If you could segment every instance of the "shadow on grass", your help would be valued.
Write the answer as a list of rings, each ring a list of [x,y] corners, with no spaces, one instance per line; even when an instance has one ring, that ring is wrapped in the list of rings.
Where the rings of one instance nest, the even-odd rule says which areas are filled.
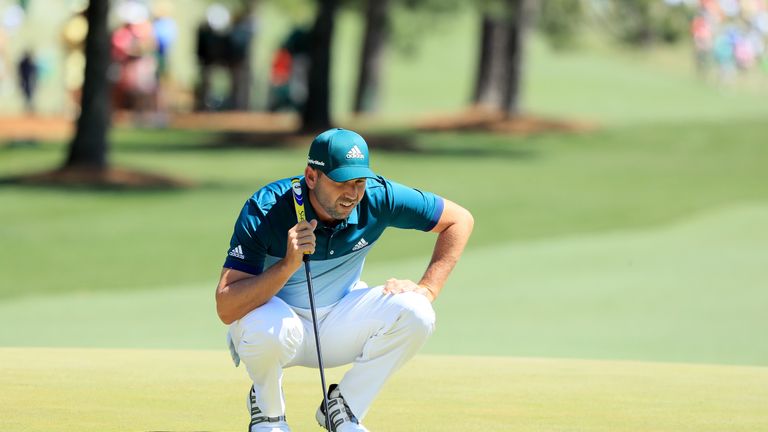
[[[412,130],[362,132],[373,153],[408,154],[422,158],[437,157],[460,158],[501,158],[509,160],[529,160],[540,156],[541,148],[535,145],[536,138],[510,137],[490,137],[486,134],[474,132],[420,132]],[[113,151],[139,153],[196,153],[202,155],[209,152],[236,150],[287,150],[306,151],[315,135],[291,131],[265,132],[221,132],[178,130],[139,130],[122,132],[123,136],[113,139]],[[116,167],[104,170],[62,169],[0,177],[0,187],[11,186],[47,190],[58,190],[70,192],[170,192],[188,190],[232,190],[235,185],[193,181],[181,178],[176,178],[156,173]],[[50,151],[52,147],[59,149],[61,144],[44,142],[32,145],[4,146],[0,149],[7,151]]]
[[[197,181],[192,185],[181,187],[137,187],[121,185],[59,183],[55,182],[31,183],[23,180],[26,175],[12,176],[0,177],[0,190],[7,188],[21,188],[27,191],[52,192],[59,192],[69,194],[78,194],[89,195],[96,194],[129,196],[136,195],[148,196],[153,195],[176,195],[190,193],[208,192],[215,193],[241,192],[245,188],[256,187],[252,185],[266,185],[275,179],[262,178],[248,181],[248,186],[241,183],[235,183],[219,181]]]
[[[188,189],[197,185],[193,182],[188,180],[137,170],[116,167],[102,168],[76,167],[67,167],[58,169],[34,173],[0,178],[0,186],[7,185],[33,187],[51,189],[94,191],[168,191]]]
[[[477,132],[414,132],[410,131],[398,132],[370,132],[360,131],[372,151],[399,154],[411,154],[427,156],[470,157],[474,158],[495,157],[526,159],[536,155],[536,151],[530,148],[523,148],[517,144],[523,140],[519,137],[493,140],[494,145],[489,145],[486,140],[475,140]],[[114,148],[123,152],[167,152],[241,150],[275,150],[286,149],[307,150],[315,135],[295,132],[200,132],[212,138],[203,140],[198,138],[189,143],[151,142],[152,141],[118,143]]]

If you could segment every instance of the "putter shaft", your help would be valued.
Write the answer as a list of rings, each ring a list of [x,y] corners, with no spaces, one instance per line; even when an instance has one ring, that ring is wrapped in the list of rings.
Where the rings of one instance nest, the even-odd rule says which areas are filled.
[[[327,430],[331,432],[330,424],[328,402],[326,390],[327,388],[324,373],[324,368],[319,337],[319,331],[317,321],[312,282],[310,269],[309,256],[304,254],[303,260],[306,274],[309,297],[311,313],[317,350],[317,354],[321,380],[323,399],[323,403],[325,414],[325,425]]]

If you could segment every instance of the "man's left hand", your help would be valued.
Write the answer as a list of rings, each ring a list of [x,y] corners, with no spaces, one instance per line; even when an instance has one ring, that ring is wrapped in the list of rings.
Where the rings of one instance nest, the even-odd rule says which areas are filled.
[[[391,278],[386,281],[383,290],[384,294],[398,294],[406,292],[415,292],[424,295],[430,302],[434,301],[435,297],[431,290],[426,286],[418,284],[410,280],[403,280]]]

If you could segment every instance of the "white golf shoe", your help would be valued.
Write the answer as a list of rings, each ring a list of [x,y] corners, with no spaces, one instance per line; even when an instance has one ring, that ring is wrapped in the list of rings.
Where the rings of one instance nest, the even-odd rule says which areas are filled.
[[[329,389],[328,396],[328,409],[330,413],[330,432],[371,432],[360,424],[358,420],[351,411],[340,392],[336,384],[332,384]],[[326,418],[325,413],[325,408],[322,402],[316,413],[316,419],[323,428],[326,428],[325,423]]]
[[[261,409],[257,406],[255,392],[254,388],[252,386],[247,399],[247,405],[250,413],[251,419],[249,426],[248,432],[291,432],[284,415],[277,417],[268,417],[262,413]]]

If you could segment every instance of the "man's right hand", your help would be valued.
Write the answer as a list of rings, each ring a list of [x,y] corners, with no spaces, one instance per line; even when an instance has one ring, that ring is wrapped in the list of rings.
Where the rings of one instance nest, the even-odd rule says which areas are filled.
[[[313,219],[311,222],[302,221],[297,224],[288,231],[286,248],[286,252],[284,260],[289,267],[295,271],[300,267],[305,253],[311,254],[315,252],[316,238],[314,231],[317,226],[318,221]]]
[[[288,231],[286,253],[284,258],[276,265],[270,267],[260,274],[256,275],[228,268],[223,269],[216,292],[216,298],[217,312],[222,322],[228,325],[269,301],[285,284],[294,273],[301,267],[304,253],[314,253],[316,240],[313,230],[317,227],[317,220],[309,222],[303,221],[297,224]]]

